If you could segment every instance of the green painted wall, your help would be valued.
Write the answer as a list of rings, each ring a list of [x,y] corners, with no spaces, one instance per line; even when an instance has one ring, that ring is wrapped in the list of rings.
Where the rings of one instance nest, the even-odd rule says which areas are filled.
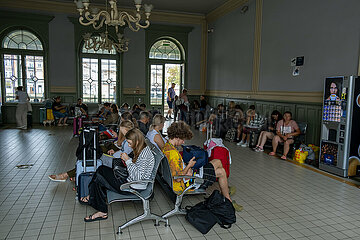
[[[269,116],[273,110],[277,110],[282,113],[286,111],[291,111],[293,115],[294,120],[308,123],[308,127],[306,135],[306,143],[308,144],[312,143],[318,146],[320,141],[321,123],[321,116],[322,105],[320,104],[301,103],[289,102],[271,101],[253,100],[231,98],[211,97],[207,97],[208,102],[211,106],[215,107],[221,103],[227,106],[230,101],[234,101],[235,103],[240,104],[244,111],[251,105],[255,105],[257,113],[264,116]]]

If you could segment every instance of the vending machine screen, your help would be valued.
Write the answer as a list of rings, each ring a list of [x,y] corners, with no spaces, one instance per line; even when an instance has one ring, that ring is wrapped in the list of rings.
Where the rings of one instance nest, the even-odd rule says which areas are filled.
[[[325,121],[340,122],[341,118],[341,117],[345,117],[346,111],[346,104],[342,104],[346,101],[346,88],[342,88],[343,78],[341,77],[337,78],[327,78],[325,82],[325,86],[323,114],[323,120]]]

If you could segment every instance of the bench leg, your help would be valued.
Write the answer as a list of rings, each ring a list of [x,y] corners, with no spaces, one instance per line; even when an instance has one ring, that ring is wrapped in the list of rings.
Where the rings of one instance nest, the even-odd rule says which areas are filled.
[[[123,232],[122,231],[122,230],[129,226],[142,221],[147,220],[155,220],[155,226],[158,226],[160,221],[165,222],[167,226],[168,224],[168,220],[161,217],[150,212],[149,200],[143,200],[144,213],[141,215],[131,220],[120,226],[119,226],[118,230],[118,234]]]
[[[177,196],[175,204],[174,209],[168,212],[162,216],[162,218],[166,218],[166,219],[174,215],[182,214],[186,214],[186,210],[182,209],[181,206],[182,201],[183,197],[183,194]]]

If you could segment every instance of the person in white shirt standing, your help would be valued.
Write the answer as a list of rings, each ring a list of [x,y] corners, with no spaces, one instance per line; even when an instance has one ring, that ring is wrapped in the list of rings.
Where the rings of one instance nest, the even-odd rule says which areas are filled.
[[[16,98],[18,101],[17,107],[16,110],[16,116],[17,128],[25,130],[27,129],[27,115],[28,107],[27,103],[30,99],[27,93],[23,91],[23,87],[18,85],[16,93]]]

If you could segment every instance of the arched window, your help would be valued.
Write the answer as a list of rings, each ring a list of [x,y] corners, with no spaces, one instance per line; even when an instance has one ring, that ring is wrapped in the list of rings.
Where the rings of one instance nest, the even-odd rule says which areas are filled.
[[[37,36],[29,31],[21,29],[10,31],[2,40],[1,49],[4,67],[4,72],[2,76],[3,85],[5,88],[5,102],[14,102],[16,89],[19,86],[23,86],[30,98],[30,101],[35,102],[42,102],[45,98],[45,78],[44,55],[43,44]]]
[[[175,92],[178,96],[183,83],[184,71],[184,63],[185,61],[183,48],[180,43],[174,39],[170,38],[168,39],[161,39],[156,41],[151,47],[149,52],[150,74],[150,105],[162,105],[164,109],[166,113],[168,105],[166,104],[168,97],[168,90],[171,86],[172,83],[175,83]]]
[[[158,41],[154,44],[153,45],[150,50],[149,57],[151,59],[173,60],[181,60],[181,53],[179,48],[174,42],[164,39],[166,40],[162,40]]]
[[[81,95],[84,101],[84,102],[93,103],[116,102],[116,94],[118,85],[117,83],[118,75],[117,71],[118,67],[118,56],[116,51],[114,48],[110,51],[100,49],[96,50],[87,48],[85,43],[83,43],[81,49],[81,55],[80,59],[81,63],[81,78],[82,86]]]

